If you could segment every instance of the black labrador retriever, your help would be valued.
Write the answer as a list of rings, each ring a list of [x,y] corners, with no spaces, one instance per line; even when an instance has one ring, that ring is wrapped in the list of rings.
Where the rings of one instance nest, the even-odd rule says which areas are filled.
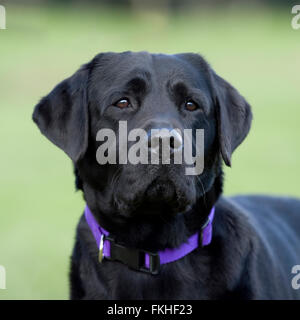
[[[293,266],[300,264],[300,201],[292,198],[264,196],[241,196],[226,198],[221,197],[223,181],[222,161],[230,167],[232,153],[245,138],[250,128],[252,116],[250,106],[237,90],[217,74],[200,55],[189,53],[171,55],[127,52],[115,53],[100,53],[90,62],[82,66],[74,75],[58,84],[35,108],[32,118],[45,136],[64,151],[73,160],[77,187],[82,190],[87,204],[86,210],[78,225],[75,245],[71,260],[70,283],[70,298],[76,299],[300,299],[300,291],[295,286],[297,274],[292,273]],[[154,129],[204,130],[203,147],[204,168],[200,175],[186,174],[187,163],[162,163],[160,150],[158,163],[105,162],[100,165],[96,155],[98,150],[107,140],[96,139],[100,128],[118,134],[121,120],[127,123],[127,132],[139,127],[147,133]],[[182,136],[174,135],[167,141],[171,153],[180,146],[182,151],[185,146]],[[148,150],[153,151],[152,136],[146,141]],[[164,141],[164,137],[159,135],[158,141],[159,147]],[[126,151],[134,144],[129,140]],[[121,136],[114,146],[120,145]]]

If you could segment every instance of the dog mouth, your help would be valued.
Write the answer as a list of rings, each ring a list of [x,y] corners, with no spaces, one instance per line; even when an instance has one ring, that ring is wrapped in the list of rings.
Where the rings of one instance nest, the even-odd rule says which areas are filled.
[[[182,213],[189,209],[194,203],[196,199],[196,190],[194,180],[189,177],[184,176],[182,170],[180,171],[176,168],[167,168],[153,167],[143,172],[136,170],[124,171],[119,180],[118,187],[113,194],[114,215],[123,218],[127,218],[151,216],[173,216],[177,214]],[[130,185],[130,188],[123,188],[119,186]]]
[[[142,195],[132,203],[130,205],[130,213],[128,212],[125,214],[132,217],[143,216],[156,216],[160,215],[167,216],[173,216],[178,213],[183,212],[189,207],[190,203],[185,194],[180,188],[176,187],[176,184],[171,180],[160,178],[156,178],[147,186]]]
[[[174,183],[170,180],[162,179],[158,178],[156,179],[150,183],[150,185],[146,188],[144,198],[145,196],[146,200],[153,203],[158,202],[164,202],[171,203],[175,201],[177,197],[176,187],[175,187]]]

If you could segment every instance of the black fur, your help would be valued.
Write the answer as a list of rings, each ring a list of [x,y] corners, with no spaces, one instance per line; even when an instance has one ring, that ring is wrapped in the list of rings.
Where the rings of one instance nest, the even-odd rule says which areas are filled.
[[[293,199],[262,196],[249,196],[226,198],[221,197],[223,181],[222,161],[231,166],[231,154],[245,138],[250,128],[252,116],[249,104],[231,85],[215,73],[202,57],[192,53],[173,55],[125,52],[100,54],[69,78],[61,83],[35,107],[33,118],[43,134],[67,153],[74,163],[77,188],[83,191],[85,200],[98,222],[114,236],[116,241],[130,247],[154,251],[176,247],[201,228],[214,204],[216,208],[212,242],[208,247],[199,247],[191,253],[178,261],[163,265],[158,275],[151,275],[132,270],[122,263],[111,261],[98,262],[98,248],[83,215],[78,225],[70,272],[70,298],[75,299],[284,299],[300,298],[300,292],[291,288],[291,267],[300,263],[299,229],[300,225],[300,201]],[[117,132],[118,120],[128,120],[128,129],[141,128],[149,129],[166,126],[182,129],[205,129],[205,171],[198,177],[184,175],[184,165],[99,165],[96,161],[96,151],[100,144],[96,140],[96,132],[102,128],[110,128]],[[132,104],[124,110],[114,106],[115,101],[127,96]],[[187,111],[184,107],[185,102],[192,99],[200,106],[196,111]]]

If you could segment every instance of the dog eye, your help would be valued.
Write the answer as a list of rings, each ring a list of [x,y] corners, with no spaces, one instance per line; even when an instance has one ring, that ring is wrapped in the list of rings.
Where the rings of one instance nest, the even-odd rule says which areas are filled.
[[[185,103],[185,108],[189,111],[193,111],[197,109],[198,107],[198,106],[194,101],[190,100]]]
[[[113,105],[120,108],[122,108],[120,109],[126,108],[130,106],[130,102],[129,99],[125,98],[123,98],[119,100]]]

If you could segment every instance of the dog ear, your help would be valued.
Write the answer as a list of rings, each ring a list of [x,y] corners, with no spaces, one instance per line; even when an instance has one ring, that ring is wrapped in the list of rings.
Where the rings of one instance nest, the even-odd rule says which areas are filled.
[[[223,160],[227,166],[231,166],[231,156],[233,152],[246,137],[250,129],[252,118],[250,106],[245,99],[241,96],[237,90],[226,81],[215,73],[214,71],[201,55],[192,53],[185,53],[181,54],[177,54],[176,57],[180,58],[192,64],[197,70],[201,70],[203,75],[205,76],[211,89],[216,110],[218,130],[218,139]]]
[[[213,72],[213,85],[215,93],[215,101],[217,117],[218,133],[220,148],[223,160],[227,166],[231,166],[231,156],[233,152],[241,143],[247,135],[250,129],[252,118],[252,114],[250,106],[244,98],[239,93],[235,88],[222,78]]]
[[[64,151],[76,163],[84,154],[87,148],[88,142],[88,113],[87,90],[87,85],[89,69],[88,65],[85,65],[73,75],[60,83],[45,97],[36,105],[33,115],[33,120],[37,125],[42,133],[52,142]]]

